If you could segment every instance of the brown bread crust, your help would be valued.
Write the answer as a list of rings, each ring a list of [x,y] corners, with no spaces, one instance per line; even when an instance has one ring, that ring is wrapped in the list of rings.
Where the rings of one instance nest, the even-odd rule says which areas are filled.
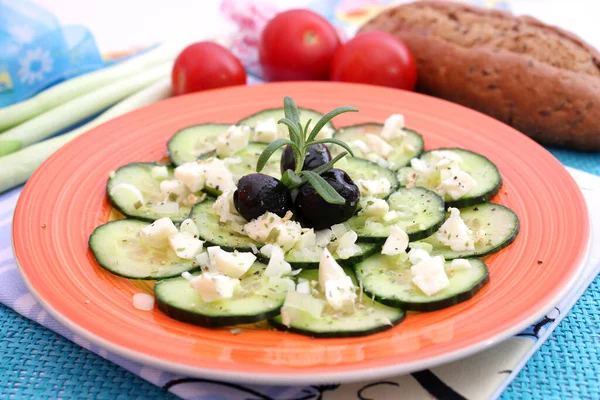
[[[600,53],[577,37],[558,28],[546,25],[530,17],[516,17],[505,11],[482,9],[461,4],[439,1],[424,1],[397,6],[384,11],[361,27],[360,32],[376,30],[392,33],[406,43],[414,53],[418,67],[418,91],[449,100],[480,111],[511,125],[541,143],[584,150],[600,150]]]

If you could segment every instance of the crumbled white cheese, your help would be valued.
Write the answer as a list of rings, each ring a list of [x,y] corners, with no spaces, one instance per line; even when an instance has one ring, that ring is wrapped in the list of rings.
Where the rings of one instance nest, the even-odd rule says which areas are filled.
[[[231,125],[227,130],[216,138],[215,145],[217,156],[221,158],[228,157],[233,155],[248,145],[250,134],[250,127],[243,125],[239,126]]]
[[[181,165],[174,169],[174,174],[177,180],[184,183],[188,188],[192,192],[198,192],[204,187],[206,179],[204,175],[204,169],[202,165],[196,162],[190,162]]]
[[[217,158],[212,158],[200,164],[204,172],[205,180],[205,186],[219,190],[222,192],[231,191],[236,189],[236,185],[233,179],[233,175],[227,168],[224,161]]]
[[[186,185],[182,182],[173,178],[172,180],[164,180],[160,183],[159,187],[160,191],[163,196],[163,202],[174,201],[179,201],[182,197],[187,197],[190,193]]]
[[[145,202],[144,196],[138,188],[132,184],[126,183],[120,183],[111,188],[110,196],[115,196],[117,193],[121,196],[127,196],[127,199],[123,202],[130,202],[137,208],[141,207]]]
[[[336,261],[329,251],[328,249],[324,249],[319,263],[319,283],[321,290],[325,290],[326,281],[331,280],[336,280],[345,276],[346,275],[343,269]]]
[[[349,231],[349,229],[347,225],[343,223],[339,223],[341,224],[336,224],[331,226],[331,230],[333,231],[334,237],[338,239],[342,237],[345,233]]]
[[[350,277],[346,275],[342,277],[334,280],[327,280],[325,284],[325,296],[328,303],[333,309],[346,312],[350,312],[354,311],[354,306],[356,298],[357,298],[356,289]]]
[[[436,256],[425,260],[422,260],[412,266],[411,271],[414,276],[412,280],[415,285],[424,293],[428,296],[432,295],[449,286],[450,284],[444,268],[444,258],[440,256]]]
[[[334,237],[334,232],[330,229],[322,229],[324,230],[315,231],[316,240],[315,241],[316,246],[321,247],[326,247],[332,241]]]
[[[163,248],[168,246],[170,237],[178,233],[177,229],[170,218],[165,217],[153,222],[153,223],[142,228],[140,232],[140,239],[155,248]]]
[[[337,241],[337,245],[336,252],[337,256],[341,259],[347,259],[352,256],[360,252],[361,249],[356,243],[358,236],[356,232],[352,230],[350,230],[343,234]]]
[[[390,223],[399,219],[404,218],[408,215],[406,213],[401,211],[392,210],[387,212],[386,212],[384,216],[382,218],[384,223]]]
[[[258,218],[246,224],[244,227],[246,234],[252,239],[262,243],[271,243],[280,246],[284,251],[288,251],[293,248],[296,243],[300,238],[302,234],[302,227],[298,222],[290,220],[283,220],[275,214],[268,212]]]
[[[187,233],[195,237],[198,237],[199,233],[198,227],[197,226],[194,222],[193,220],[188,218],[182,222],[181,222],[179,230],[182,233]]]
[[[277,124],[274,118],[270,118],[265,120],[257,121],[256,125],[254,129],[253,141],[259,142],[270,143],[278,138],[278,133]]]
[[[367,144],[371,151],[382,157],[387,157],[394,151],[394,147],[390,145],[387,141],[383,139],[379,136],[374,134],[365,134],[365,143]]]
[[[144,311],[150,311],[154,309],[154,305],[155,301],[154,297],[148,294],[144,293],[137,293],[133,295],[133,306],[137,309]]]
[[[191,234],[187,232],[179,232],[169,237],[169,242],[170,246],[177,256],[181,258],[190,260],[195,258],[195,256],[201,252],[203,247],[204,242],[196,238]]]
[[[224,299],[232,298],[236,289],[240,284],[239,279],[229,277],[219,273],[209,272],[204,272],[198,276],[192,277],[190,283],[194,289],[198,292],[203,301],[208,303]]]
[[[311,292],[310,282],[309,281],[304,279],[300,279],[297,284],[296,287],[296,291],[303,294],[310,294]]]
[[[436,188],[436,192],[442,196],[447,194],[454,200],[458,199],[473,190],[477,185],[476,180],[468,173],[462,170],[458,167],[454,166],[454,167],[443,169],[440,174],[441,184]]]
[[[461,259],[459,258],[457,259],[452,260],[451,264],[451,268],[455,270],[465,269],[469,269],[473,267],[472,266],[468,259]]]
[[[411,249],[408,254],[409,258],[410,261],[412,265],[415,265],[422,261],[428,260],[432,257],[431,256],[427,250],[420,248],[411,248]]]
[[[252,239],[260,243],[264,243],[271,230],[275,227],[281,224],[281,218],[277,215],[271,212],[267,212],[259,217],[245,224],[244,228],[247,235]]]
[[[385,120],[384,125],[380,133],[381,137],[387,141],[391,141],[397,139],[399,139],[405,136],[404,128],[405,124],[404,116],[400,114],[392,114]]]
[[[240,219],[236,218],[238,214],[233,202],[233,191],[225,191],[217,198],[213,204],[212,209],[215,214],[219,217],[219,222],[225,223],[229,221],[236,221]]]
[[[357,179],[355,182],[358,187],[360,191],[362,196],[374,196],[385,195],[389,193],[391,189],[391,183],[388,179],[384,178],[378,178],[380,179],[369,180],[361,179]]]
[[[153,204],[152,209],[157,213],[163,215],[175,215],[179,213],[180,209],[179,203],[170,201],[166,202],[161,202]]]
[[[235,251],[232,253],[220,249],[214,256],[213,260],[218,271],[223,274],[233,278],[239,278],[247,272],[256,260],[256,256],[251,253]]]
[[[264,272],[264,275],[268,277],[280,277],[291,273],[292,269],[289,263],[284,260],[284,253],[281,247],[273,245],[270,251],[270,259],[267,267]]]
[[[291,291],[287,293],[286,299],[282,308],[282,312],[288,311],[288,320],[291,320],[296,313],[296,311],[305,312],[315,318],[319,318],[325,305],[323,301],[312,296],[312,295],[295,291]]]
[[[474,246],[475,242],[472,230],[467,227],[467,226],[460,216],[460,210],[456,208],[449,208],[450,216],[439,229],[436,233],[436,239],[445,245],[450,247],[454,251],[467,251],[474,250]]]
[[[415,152],[416,148],[412,145],[409,143],[405,143],[401,146],[401,150],[403,154],[411,154],[411,153]]]
[[[409,240],[408,236],[404,230],[395,225],[390,228],[390,235],[386,240],[381,250],[381,254],[388,255],[397,255],[405,252],[408,246]]]
[[[411,166],[414,170],[427,176],[427,175],[431,174],[434,170],[426,161],[418,158],[412,158],[410,161]]]
[[[366,216],[383,217],[389,212],[389,204],[384,200],[375,198],[368,202],[367,202],[366,206],[360,211],[358,215],[362,216]]]
[[[151,170],[151,177],[157,180],[162,180],[168,178],[169,174],[168,169],[166,166],[154,166]]]
[[[369,146],[362,140],[360,140],[356,139],[347,144],[349,144],[353,150],[357,149],[359,150],[363,153],[367,153],[371,152]]]
[[[195,257],[195,261],[198,266],[205,267],[210,267],[211,264],[210,259],[208,252],[202,252]]]
[[[309,249],[313,249],[316,245],[316,235],[314,229],[309,229],[302,233],[302,234],[295,244],[294,249],[298,250]]]

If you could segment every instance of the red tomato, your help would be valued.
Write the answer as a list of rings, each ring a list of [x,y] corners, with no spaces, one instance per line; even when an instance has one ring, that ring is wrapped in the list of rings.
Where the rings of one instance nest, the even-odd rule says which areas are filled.
[[[401,41],[392,35],[384,32],[377,32],[373,31],[360,34],[339,48],[334,57],[331,70],[331,79],[337,81],[364,83],[397,88],[407,90],[414,90],[417,79],[417,69],[414,57],[408,47]]]
[[[172,77],[173,95],[179,95],[199,91],[229,86],[246,84],[246,73],[242,64],[228,49],[214,42],[198,42],[187,47],[180,53],[175,61],[172,73]]]
[[[336,50],[340,45],[340,40],[334,27],[325,19],[312,11],[299,9],[284,12],[277,15],[267,23],[262,33],[259,45],[259,60],[266,79],[270,81],[295,80],[327,80],[333,56]]]

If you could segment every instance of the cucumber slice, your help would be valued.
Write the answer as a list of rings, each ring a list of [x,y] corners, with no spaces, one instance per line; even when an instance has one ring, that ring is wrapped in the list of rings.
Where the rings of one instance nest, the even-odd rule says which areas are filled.
[[[460,209],[461,213],[461,217],[469,228],[475,232],[481,229],[485,230],[485,235],[484,240],[477,242],[473,251],[454,251],[437,240],[434,235],[420,241],[421,242],[433,245],[432,255],[442,255],[447,260],[458,258],[473,257],[482,257],[496,252],[506,247],[514,241],[519,231],[519,220],[517,215],[511,210],[505,206],[493,203],[483,203],[475,206]]]
[[[267,266],[256,262],[240,280],[240,285],[232,298],[206,303],[186,279],[179,277],[158,282],[154,287],[158,308],[169,317],[185,322],[206,327],[220,327],[240,324],[255,323],[278,314],[287,294],[289,287],[283,279],[270,279],[262,275]]]
[[[360,307],[356,307],[356,311],[351,314],[344,314],[337,312],[326,305],[320,318],[316,318],[307,313],[302,313],[300,318],[292,318],[289,328],[283,324],[280,315],[268,320],[277,329],[293,332],[312,337],[323,338],[355,337],[368,335],[387,330],[400,323],[406,315],[402,309],[390,307],[374,301],[365,295],[359,295],[359,300]],[[297,277],[313,281],[318,281],[318,270],[304,270]],[[345,268],[346,273],[351,277],[356,285],[356,279],[351,269]],[[319,294],[320,298],[324,299],[323,295]]]
[[[145,222],[133,219],[123,219],[106,223],[96,228],[89,238],[89,246],[99,265],[116,275],[131,279],[150,280],[167,278],[179,275],[183,272],[195,269],[198,265],[193,261],[179,258],[170,248],[156,249],[142,242],[139,238],[139,233],[143,227],[148,226]]]
[[[107,194],[109,199],[113,206],[126,216],[143,220],[152,221],[165,217],[169,217],[175,222],[180,222],[187,218],[191,210],[190,206],[180,204],[179,211],[174,214],[167,214],[157,211],[153,205],[160,203],[164,200],[164,196],[160,191],[160,181],[152,177],[151,170],[158,164],[152,163],[131,163],[119,168],[109,179],[107,185]],[[130,184],[136,187],[142,194],[144,198],[144,204],[138,205],[126,191],[117,191],[111,195],[112,188],[120,184]],[[173,168],[168,165],[169,178],[173,178]]]
[[[320,258],[320,254],[316,255],[310,254],[304,254],[299,251],[292,250],[286,253],[284,259],[290,264],[293,269],[313,269],[319,267]],[[360,252],[346,259],[341,259],[336,257],[336,261],[341,265],[353,265],[370,256],[380,250],[380,246],[370,243],[356,243],[361,249]],[[268,263],[269,258],[260,253],[257,255],[263,262]]]
[[[418,156],[423,152],[424,144],[422,136],[415,131],[408,129],[404,129],[406,135],[402,138],[396,139],[389,142],[394,148],[393,152],[389,156],[385,158],[390,164],[390,169],[396,170],[409,164],[411,159]],[[379,135],[384,125],[377,123],[362,123],[364,124],[353,125],[341,128],[334,134],[334,137],[343,141],[351,147],[356,157],[365,158],[367,154],[362,151],[357,146],[352,144],[356,140],[364,141],[366,134],[372,134]]]
[[[199,237],[212,244],[220,247],[225,250],[230,251],[236,250],[241,251],[251,251],[252,246],[260,247],[262,245],[247,236],[240,234],[233,229],[230,223],[219,223],[219,216],[212,211],[212,207],[214,203],[214,199],[206,199],[205,201],[194,206],[189,217],[195,222],[199,232]]]
[[[451,269],[451,262],[446,262],[445,267],[450,282],[449,286],[430,296],[425,295],[412,281],[413,277],[411,270],[411,265],[408,260],[401,262],[398,258],[379,254],[368,258],[354,267],[358,280],[362,282],[364,292],[370,297],[374,297],[381,303],[394,307],[401,307],[407,310],[424,311],[432,311],[451,306],[467,300],[474,296],[489,280],[488,270],[484,262],[478,259],[469,259],[472,268],[456,270]]]
[[[374,180],[384,178],[390,181],[391,187],[390,191],[384,194],[375,197],[386,198],[398,187],[398,181],[395,173],[391,170],[375,163],[361,158],[346,156],[335,164],[335,167],[345,171],[355,183],[358,179],[367,180]]]
[[[241,125],[247,125],[253,128],[255,127],[257,122],[267,120],[273,117],[276,123],[285,116],[283,108],[274,108],[272,109],[267,109],[251,115],[241,120],[236,124]],[[323,114],[317,111],[305,108],[298,107],[300,121],[303,126],[311,119],[310,127],[312,127],[322,118]],[[287,126],[282,124],[278,124],[278,138],[289,138],[289,132]],[[325,126],[333,130],[334,128],[330,121]]]
[[[460,156],[463,160],[462,169],[471,175],[477,183],[476,187],[464,196],[454,201],[450,196],[446,195],[444,199],[446,206],[460,208],[485,202],[490,199],[498,193],[502,185],[502,178],[495,164],[485,157],[479,154],[464,149],[456,148],[441,148],[436,150],[450,151]],[[433,190],[440,184],[439,180],[435,181],[425,179],[411,167],[408,167],[398,170],[398,179],[401,185],[405,186],[409,181],[408,177],[416,173],[416,185]],[[422,154],[420,158],[427,161],[431,156],[432,150]]]
[[[355,215],[347,222],[350,228],[356,232],[360,241],[366,242],[383,243],[387,238],[393,225],[401,227],[409,236],[409,240],[413,241],[425,238],[436,232],[446,219],[446,214],[443,200],[438,195],[431,191],[420,187],[416,187],[411,189],[401,188],[390,196],[387,200],[390,210],[402,213],[398,219],[386,223],[381,220],[366,224],[367,219],[372,217]]]
[[[202,154],[215,149],[214,144],[216,137],[225,132],[231,124],[222,124],[208,123],[188,127],[180,130],[168,141],[167,145],[170,157],[173,163],[177,166],[181,165],[185,163],[194,161]]]

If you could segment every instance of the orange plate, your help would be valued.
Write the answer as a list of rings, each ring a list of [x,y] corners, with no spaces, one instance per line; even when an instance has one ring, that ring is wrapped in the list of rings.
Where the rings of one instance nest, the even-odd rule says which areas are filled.
[[[286,384],[365,380],[414,371],[469,355],[520,331],[545,313],[575,283],[586,255],[589,231],[586,206],[577,185],[559,162],[540,146],[518,132],[486,116],[447,102],[414,93],[364,85],[302,82],[230,88],[169,99],[108,122],[61,149],[34,174],[21,195],[14,219],[14,250],[23,275],[32,291],[52,315],[80,335],[110,350],[137,361],[184,374],[241,381]],[[486,155],[498,166],[505,183],[495,201],[507,205],[519,215],[522,230],[512,245],[487,259],[491,281],[470,301],[436,312],[410,314],[402,324],[388,331],[365,337],[346,339],[316,339],[280,332],[251,329],[234,336],[229,330],[212,330],[181,323],[157,311],[139,311],[132,306],[132,295],[143,290],[151,293],[150,285],[115,277],[98,266],[88,248],[88,237],[95,227],[107,221],[111,209],[104,193],[109,172],[132,161],[154,161],[166,155],[166,141],[180,128],[207,122],[233,122],[266,108],[281,107],[284,94],[292,96],[299,105],[325,112],[339,105],[353,105],[361,112],[345,114],[333,120],[337,126],[383,120],[392,113],[404,113],[408,126],[423,134],[427,149],[456,145]]]

